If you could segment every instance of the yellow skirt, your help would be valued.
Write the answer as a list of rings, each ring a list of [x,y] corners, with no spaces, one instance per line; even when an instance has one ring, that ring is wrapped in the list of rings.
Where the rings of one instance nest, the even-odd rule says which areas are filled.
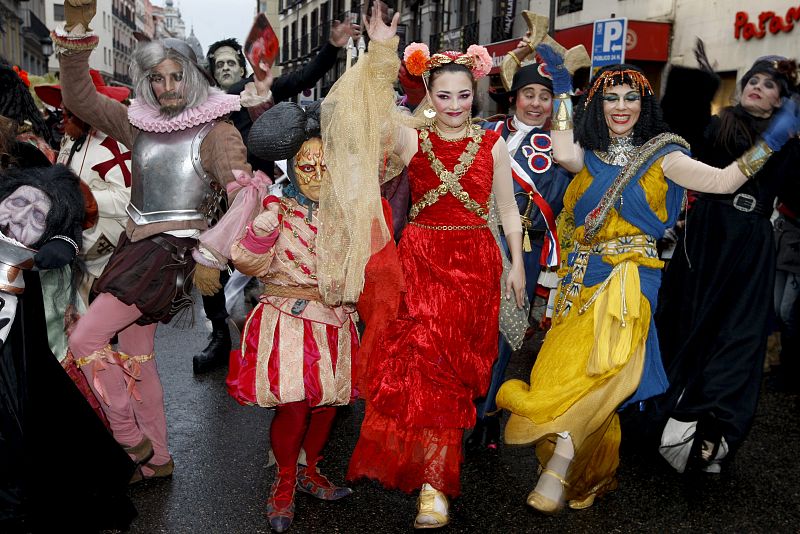
[[[499,389],[497,405],[512,412],[505,434],[505,442],[511,444],[536,444],[540,462],[545,465],[551,455],[556,433],[570,432],[576,453],[567,476],[567,499],[580,501],[594,494],[599,495],[616,487],[615,473],[619,462],[620,429],[616,409],[637,390],[643,368],[646,342],[651,317],[649,301],[641,294],[637,266],[631,262],[625,262],[602,284],[582,289],[568,314],[556,321],[546,337],[531,373],[530,386],[521,380],[509,380]]]

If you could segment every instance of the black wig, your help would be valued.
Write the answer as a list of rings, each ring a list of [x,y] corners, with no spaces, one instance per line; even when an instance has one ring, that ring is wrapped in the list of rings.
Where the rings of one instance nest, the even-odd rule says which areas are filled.
[[[80,249],[82,241],[82,226],[85,215],[85,205],[78,177],[65,166],[59,164],[49,167],[7,170],[0,178],[0,202],[6,198],[20,187],[27,185],[43,191],[51,201],[51,207],[45,223],[45,229],[39,241],[32,244],[31,248],[38,249],[55,235],[63,235],[73,239]]]
[[[610,85],[619,85],[626,84],[639,88],[641,96],[641,112],[638,120],[633,128],[632,141],[634,145],[640,146],[657,135],[669,131],[667,124],[663,120],[659,103],[652,90],[644,90],[634,78],[647,80],[640,68],[627,64],[610,65],[602,69],[594,77],[596,85],[605,72],[622,72],[619,76],[609,77]],[[603,109],[603,87],[593,87],[583,96],[576,107],[574,120],[575,124],[575,139],[585,150],[608,151],[611,140]],[[632,71],[632,76],[622,71]]]
[[[4,59],[0,57],[0,115],[13,120],[21,127],[27,121],[31,125],[34,133],[51,145],[52,135],[49,127],[47,126],[28,89],[20,77]]]

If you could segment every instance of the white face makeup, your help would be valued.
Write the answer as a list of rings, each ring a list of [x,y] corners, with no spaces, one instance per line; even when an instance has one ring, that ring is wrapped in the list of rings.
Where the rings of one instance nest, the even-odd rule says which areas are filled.
[[[529,126],[542,126],[552,114],[553,100],[552,91],[543,85],[534,83],[525,86],[517,91],[515,102],[515,116],[523,123]]]
[[[468,74],[463,72],[444,72],[436,76],[431,86],[430,99],[436,111],[436,120],[443,125],[450,128],[459,128],[465,125],[471,111],[473,100],[473,85],[472,80]]]
[[[22,185],[0,203],[0,232],[26,245],[30,246],[38,241],[44,233],[47,216],[51,207],[51,202],[48,196],[40,190],[27,185]]]
[[[762,73],[755,73],[747,82],[742,90],[741,105],[747,112],[756,117],[767,118],[771,116],[775,109],[780,107],[781,98],[779,84],[769,75]]]
[[[214,77],[222,89],[226,90],[241,80],[245,73],[238,60],[238,55],[232,47],[223,46],[217,49],[214,53],[213,59],[214,63]]]
[[[627,84],[608,87],[604,92],[602,97],[603,101],[603,110],[605,118],[609,131],[610,137],[624,137],[631,134],[633,129],[639,118],[641,111],[641,95],[639,91]]]

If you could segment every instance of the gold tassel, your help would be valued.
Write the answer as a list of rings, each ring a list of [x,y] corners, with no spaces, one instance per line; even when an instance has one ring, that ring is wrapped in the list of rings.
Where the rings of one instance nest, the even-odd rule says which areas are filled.
[[[529,236],[527,229],[523,229],[523,251],[526,252],[531,252],[532,248]]]

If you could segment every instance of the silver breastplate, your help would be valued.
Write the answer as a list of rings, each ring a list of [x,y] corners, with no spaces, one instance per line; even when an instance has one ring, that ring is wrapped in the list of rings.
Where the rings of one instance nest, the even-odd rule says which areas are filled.
[[[212,180],[203,169],[200,154],[200,147],[205,137],[217,123],[209,122],[188,129],[164,133],[140,131],[133,146],[131,171],[132,175],[131,198],[127,211],[134,223],[141,225],[161,222],[203,220],[207,218],[208,205],[219,195],[221,188],[212,188]]]

